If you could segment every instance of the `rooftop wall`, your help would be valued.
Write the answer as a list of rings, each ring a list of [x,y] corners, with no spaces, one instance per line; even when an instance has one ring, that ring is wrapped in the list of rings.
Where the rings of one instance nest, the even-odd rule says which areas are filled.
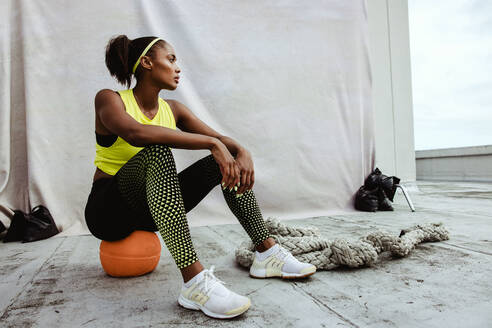
[[[437,180],[460,181],[473,181],[492,182],[492,145],[482,145],[484,146],[462,147],[415,151],[416,158],[417,180]]]

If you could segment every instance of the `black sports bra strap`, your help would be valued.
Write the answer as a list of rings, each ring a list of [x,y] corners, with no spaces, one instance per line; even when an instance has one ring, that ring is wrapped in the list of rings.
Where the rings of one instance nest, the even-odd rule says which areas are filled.
[[[109,147],[115,143],[118,137],[117,135],[106,135],[99,134],[96,132],[96,143],[103,147]]]

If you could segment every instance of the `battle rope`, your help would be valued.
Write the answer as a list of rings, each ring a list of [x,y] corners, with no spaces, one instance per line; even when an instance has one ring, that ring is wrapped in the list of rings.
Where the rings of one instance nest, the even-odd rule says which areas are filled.
[[[318,227],[294,227],[285,224],[270,216],[265,222],[268,230],[277,243],[287,249],[300,261],[315,265],[319,269],[330,270],[340,266],[356,267],[372,265],[378,258],[378,254],[388,251],[394,256],[405,257],[420,243],[449,240],[449,233],[442,223],[433,223],[413,226],[400,232],[400,237],[393,236],[386,232],[380,230],[371,233],[366,236],[354,241],[342,239],[329,240],[320,236]],[[235,252],[236,260],[241,266],[250,267],[254,257],[254,244],[250,241],[244,241]]]

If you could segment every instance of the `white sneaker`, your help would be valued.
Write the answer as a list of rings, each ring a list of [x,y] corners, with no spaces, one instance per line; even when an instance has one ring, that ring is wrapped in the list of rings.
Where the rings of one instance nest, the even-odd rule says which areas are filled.
[[[316,272],[316,266],[308,263],[301,262],[294,257],[290,252],[278,244],[276,244],[262,254],[255,250],[255,255],[253,263],[250,268],[250,276],[256,278],[279,277],[284,279],[295,278],[303,278],[313,274]]]
[[[251,302],[249,298],[231,291],[224,286],[225,283],[214,276],[213,271],[215,267],[212,265],[209,270],[204,269],[202,274],[192,285],[187,288],[183,282],[180,294],[178,299],[178,303],[185,308],[195,310],[200,310],[210,317],[218,318],[222,319],[235,317],[243,313],[249,309]]]

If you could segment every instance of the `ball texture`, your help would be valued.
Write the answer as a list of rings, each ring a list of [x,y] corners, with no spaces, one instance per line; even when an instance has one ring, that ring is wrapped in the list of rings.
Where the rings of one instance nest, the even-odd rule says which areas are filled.
[[[121,240],[115,241],[101,241],[99,254],[101,263],[104,271],[109,275],[115,277],[127,277],[143,275],[154,270],[159,262],[161,251],[161,245],[158,236],[153,232],[137,230],[132,233],[127,237]]]

